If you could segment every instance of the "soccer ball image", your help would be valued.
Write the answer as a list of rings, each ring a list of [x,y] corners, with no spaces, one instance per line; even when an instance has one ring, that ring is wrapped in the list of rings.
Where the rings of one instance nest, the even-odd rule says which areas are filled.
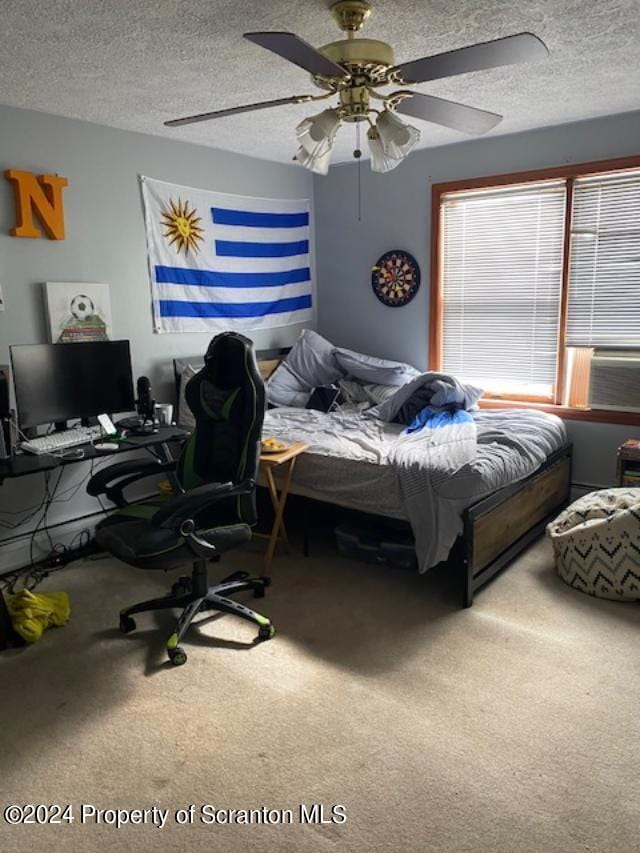
[[[86,321],[95,314],[95,307],[93,302],[90,297],[81,294],[73,297],[70,304],[70,308],[72,316],[81,323]]]
[[[73,296],[68,304],[68,313],[65,320],[61,324],[61,330],[57,342],[68,343],[90,341],[108,340],[106,323],[100,314],[100,308],[96,308],[93,299],[85,294],[78,294]]]

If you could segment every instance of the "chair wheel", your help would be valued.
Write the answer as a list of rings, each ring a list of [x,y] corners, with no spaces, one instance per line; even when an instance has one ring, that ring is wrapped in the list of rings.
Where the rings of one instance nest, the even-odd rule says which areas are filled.
[[[130,616],[124,615],[120,615],[120,621],[119,628],[122,633],[129,633],[135,630],[136,626],[135,620]]]
[[[267,626],[259,628],[258,639],[260,641],[265,641],[271,639],[275,635],[276,631],[275,627],[272,625]]]
[[[255,598],[261,598],[265,597],[265,585],[262,583],[256,583],[253,589],[253,593]]]
[[[180,647],[178,646],[173,649],[168,650],[168,656],[171,663],[175,666],[179,666],[184,665],[187,661],[187,656],[185,651]]]
[[[272,582],[270,577],[264,576],[260,576],[259,580],[260,579],[263,583],[263,585],[266,589],[266,587],[270,587]]]
[[[189,594],[191,591],[191,583],[185,583],[182,579],[173,584],[171,590],[171,595],[174,597],[179,598]]]

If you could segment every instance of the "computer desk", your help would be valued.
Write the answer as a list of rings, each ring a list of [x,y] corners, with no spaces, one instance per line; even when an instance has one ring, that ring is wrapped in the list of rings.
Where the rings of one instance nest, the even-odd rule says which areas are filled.
[[[73,464],[121,454],[129,451],[145,449],[162,462],[170,461],[173,457],[170,445],[175,442],[183,442],[189,433],[177,427],[170,427],[160,427],[157,433],[141,436],[128,435],[119,445],[118,449],[98,450],[91,444],[80,445],[71,449],[82,449],[85,454],[81,457],[74,456],[62,457],[45,454],[39,455],[24,453],[19,453],[7,459],[0,460],[0,486],[6,480],[50,471]],[[23,645],[22,641],[13,630],[2,591],[0,589],[0,650],[12,646]]]

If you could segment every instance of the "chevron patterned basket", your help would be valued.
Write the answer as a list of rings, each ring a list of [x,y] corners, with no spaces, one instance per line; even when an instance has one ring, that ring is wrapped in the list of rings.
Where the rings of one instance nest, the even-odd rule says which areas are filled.
[[[558,575],[568,584],[585,593],[605,599],[631,601],[640,600],[640,488],[615,488],[590,493],[573,503],[547,526],[547,534],[552,542]]]

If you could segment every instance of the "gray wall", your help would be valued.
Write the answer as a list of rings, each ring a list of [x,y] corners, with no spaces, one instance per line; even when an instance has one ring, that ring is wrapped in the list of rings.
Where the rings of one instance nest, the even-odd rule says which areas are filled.
[[[312,196],[312,179],[305,170],[157,137],[132,133],[39,113],[0,107],[0,166],[2,171],[11,167],[36,172],[60,173],[70,180],[64,192],[67,236],[64,241],[17,239],[7,235],[14,222],[13,192],[9,183],[0,176],[0,277],[5,299],[5,312],[0,314],[0,363],[7,363],[9,345],[47,341],[42,286],[45,281],[102,281],[110,283],[114,335],[131,341],[134,375],[149,374],[155,381],[166,382],[172,357],[203,353],[210,336],[206,334],[154,334],[144,228],[138,176],[142,174],[175,183],[238,194],[299,198]],[[294,341],[301,328],[289,327],[254,334],[258,347],[286,345]]]
[[[479,139],[414,153],[394,171],[383,176],[371,172],[367,161],[361,164],[362,195],[360,220],[358,216],[358,166],[354,163],[332,167],[328,176],[314,178],[316,221],[317,270],[320,287],[318,330],[337,344],[412,363],[419,367],[427,367],[428,341],[431,185],[436,182],[640,154],[640,112],[636,112],[507,136]],[[576,451],[574,478],[579,483],[612,484],[615,474],[615,448],[627,437],[639,433],[635,428],[566,421]],[[396,310],[385,307],[375,298],[370,285],[371,266],[382,253],[393,248],[404,248],[413,254],[421,266],[423,286],[412,303]],[[422,132],[428,134],[429,126],[424,124]]]
[[[171,359],[176,356],[203,353],[210,336],[206,334],[154,335],[143,219],[138,177],[139,173],[171,182],[246,195],[300,198],[312,196],[313,186],[310,174],[302,169],[160,138],[117,130],[35,112],[0,107],[0,169],[16,168],[40,173],[58,173],[68,178],[70,184],[64,192],[67,236],[64,241],[17,239],[7,235],[14,222],[13,192],[9,182],[0,176],[0,277],[6,309],[0,316],[0,363],[7,363],[10,344],[47,342],[42,285],[45,281],[97,281],[110,283],[114,336],[131,340],[134,375],[151,375],[157,400],[171,398]],[[0,539],[20,531],[1,529],[1,522],[16,518],[1,511],[18,510],[39,500],[41,481],[29,478],[21,482],[7,482],[0,490]],[[97,509],[80,488],[76,500],[55,505],[49,518],[52,524]],[[287,327],[254,334],[257,347],[290,345],[296,338],[301,327]],[[84,475],[82,464],[70,466],[61,489]],[[7,554],[0,556],[0,571]]]

